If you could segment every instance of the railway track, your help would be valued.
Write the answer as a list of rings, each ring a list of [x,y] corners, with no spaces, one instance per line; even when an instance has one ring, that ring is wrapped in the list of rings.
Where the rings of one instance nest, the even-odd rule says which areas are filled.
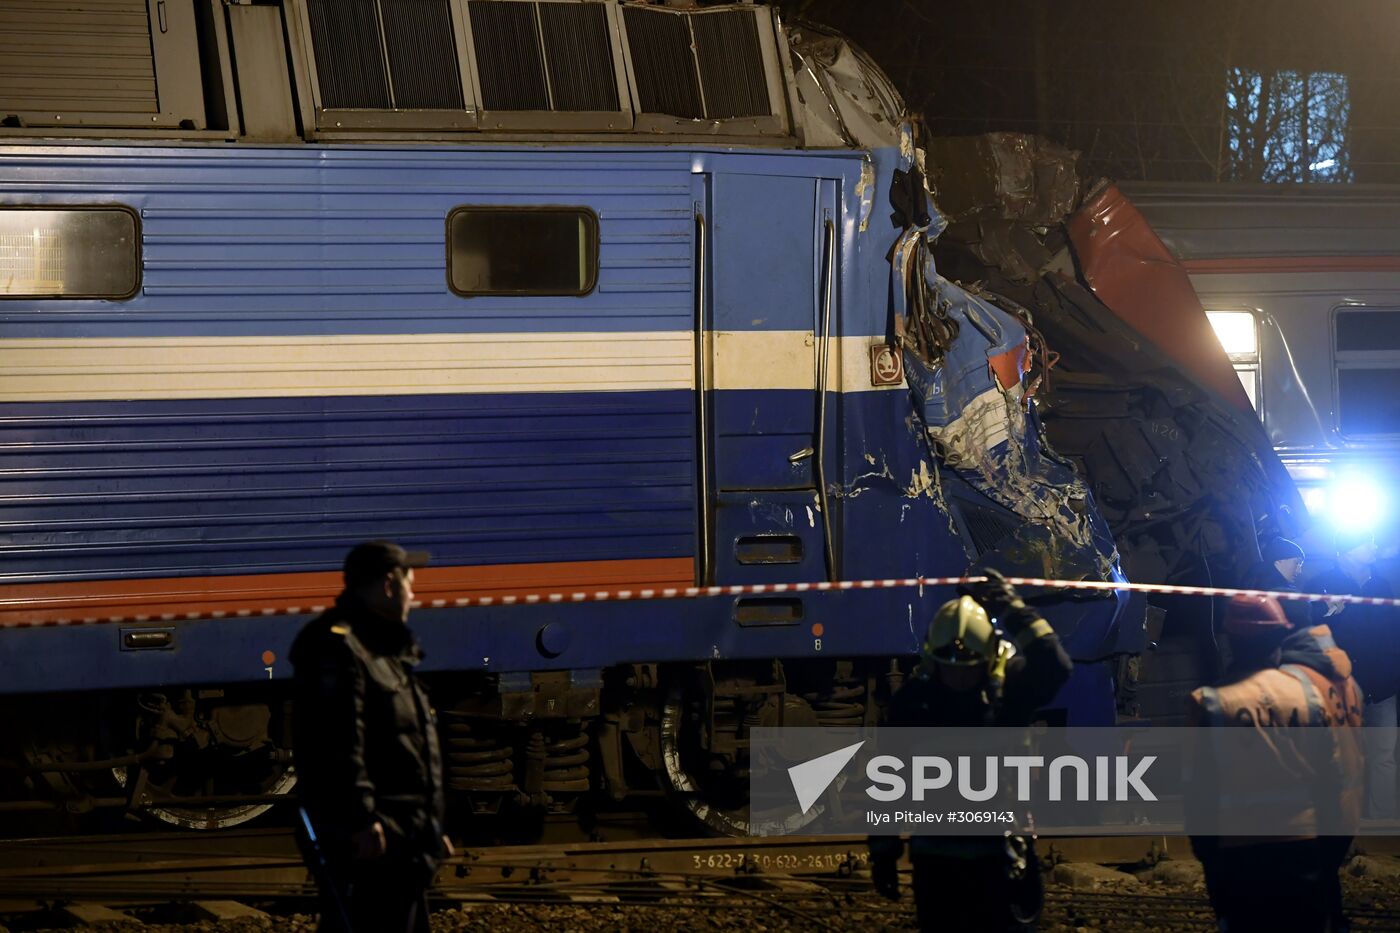
[[[445,864],[433,891],[435,929],[570,927],[589,922],[640,929],[662,923],[681,929],[702,917],[711,928],[751,928],[760,917],[764,929],[904,930],[913,923],[911,897],[896,904],[881,899],[870,889],[863,837],[805,837],[772,839],[632,840],[623,842],[494,847],[468,850]],[[206,834],[158,833],[9,841],[0,846],[0,924],[18,930],[136,918],[148,921],[266,917],[274,928],[297,929],[295,916],[312,913],[314,889],[285,829]],[[1043,839],[1041,849],[1052,868],[1043,930],[1201,930],[1213,928],[1203,891],[1188,885],[1143,884],[1123,871],[1121,881],[1086,886],[1071,869],[1076,866],[1137,867],[1188,855],[1184,839],[1159,836]],[[1352,906],[1356,930],[1400,930],[1400,898],[1380,898]]]

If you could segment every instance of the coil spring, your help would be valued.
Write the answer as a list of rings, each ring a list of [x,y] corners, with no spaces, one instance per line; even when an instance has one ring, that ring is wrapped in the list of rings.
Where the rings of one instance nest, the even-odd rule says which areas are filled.
[[[576,733],[565,737],[546,740],[543,789],[547,792],[578,792],[590,790],[589,752],[587,748],[588,737],[580,723]]]
[[[864,722],[865,706],[863,701],[866,691],[865,685],[860,684],[835,686],[829,693],[811,693],[803,695],[816,714],[820,727],[842,727],[859,726]]]
[[[516,749],[505,743],[494,730],[482,723],[467,721],[447,722],[443,738],[447,788],[458,791],[509,791],[515,789],[513,760]]]

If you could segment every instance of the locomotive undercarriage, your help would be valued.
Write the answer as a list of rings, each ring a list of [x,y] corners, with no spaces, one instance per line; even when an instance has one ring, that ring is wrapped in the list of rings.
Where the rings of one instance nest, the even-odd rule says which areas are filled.
[[[748,834],[748,735],[754,727],[857,726],[875,723],[881,703],[904,677],[898,661],[865,660],[714,662],[691,665],[634,664],[610,669],[600,677],[572,672],[541,672],[517,676],[435,674],[428,679],[438,715],[450,811],[462,824],[518,838],[545,816],[575,815],[584,824],[596,810],[637,803],[718,835]],[[0,813],[31,813],[39,821],[58,813],[76,830],[122,815],[193,829],[221,829],[245,823],[296,794],[290,738],[292,712],[285,684],[35,698],[13,701],[12,721],[27,721],[25,732],[0,757]]]
[[[713,662],[695,665],[631,665],[610,670],[596,686],[578,686],[566,672],[531,674],[529,692],[504,690],[498,680],[439,705],[447,786],[474,814],[536,811],[572,814],[585,799],[595,806],[658,799],[686,813],[691,822],[721,836],[748,834],[748,734],[753,727],[856,726],[875,722],[879,701],[903,676],[896,661],[825,662]]]
[[[200,688],[29,698],[12,702],[11,719],[26,723],[13,746],[0,754],[0,812],[59,810],[79,824],[86,814],[122,811],[186,828],[217,829],[239,825],[262,814],[296,786],[289,747],[290,707],[283,688],[239,686],[226,689]]]

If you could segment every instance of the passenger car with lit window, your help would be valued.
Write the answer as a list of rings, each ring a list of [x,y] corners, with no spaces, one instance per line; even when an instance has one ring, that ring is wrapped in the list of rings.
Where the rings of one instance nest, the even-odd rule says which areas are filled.
[[[1310,551],[1322,557],[1330,552],[1330,531],[1370,528],[1385,542],[1395,543],[1400,502],[1393,488],[1400,451],[1400,226],[1400,195],[1385,185],[1133,185],[1127,190],[1183,263],[1275,447],[1297,483],[1317,526]]]

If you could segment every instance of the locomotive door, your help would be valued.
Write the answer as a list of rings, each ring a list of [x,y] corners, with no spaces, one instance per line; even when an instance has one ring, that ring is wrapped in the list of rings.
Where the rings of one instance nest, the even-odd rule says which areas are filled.
[[[701,455],[705,464],[702,573],[707,583],[723,584],[825,580],[832,576],[831,514],[820,491],[823,472],[834,462],[835,441],[821,423],[833,424],[835,406],[827,405],[818,389],[822,368],[834,366],[838,359],[824,338],[835,328],[838,263],[836,229],[838,182],[820,179],[716,172],[701,177],[697,201],[701,276],[697,277],[697,300],[704,339],[700,341]],[[800,599],[740,600],[736,617],[744,624],[792,624],[803,617]]]

